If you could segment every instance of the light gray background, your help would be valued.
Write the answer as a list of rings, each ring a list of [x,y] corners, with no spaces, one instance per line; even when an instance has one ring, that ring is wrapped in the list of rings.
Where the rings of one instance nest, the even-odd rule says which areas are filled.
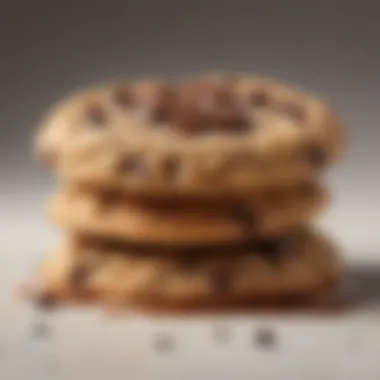
[[[152,75],[175,75],[215,69],[235,70],[267,74],[310,88],[328,99],[346,121],[351,144],[349,156],[343,164],[331,171],[328,179],[336,200],[321,224],[344,248],[348,260],[376,259],[380,252],[379,226],[380,222],[379,148],[380,50],[380,4],[376,1],[323,0],[317,1],[295,0],[268,0],[226,1],[220,0],[162,1],[36,0],[14,0],[1,2],[0,23],[0,103],[1,241],[1,266],[0,289],[4,316],[8,310],[4,303],[14,282],[23,276],[46,250],[57,242],[58,234],[44,218],[43,209],[53,185],[51,177],[34,162],[30,147],[35,125],[46,107],[76,87],[119,76]]]

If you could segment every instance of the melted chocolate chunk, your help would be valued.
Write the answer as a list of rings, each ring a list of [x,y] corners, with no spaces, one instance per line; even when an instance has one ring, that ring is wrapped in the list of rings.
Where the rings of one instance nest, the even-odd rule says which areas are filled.
[[[264,239],[257,242],[257,248],[262,254],[269,255],[276,255],[282,252],[283,246],[284,248],[284,243],[282,239]]]
[[[210,131],[240,132],[245,131],[252,126],[250,121],[248,115],[239,103],[237,98],[233,91],[230,81],[225,81],[222,83],[213,83],[209,81],[199,81],[201,82],[172,86],[162,85],[146,96],[131,92],[130,89],[121,89],[115,90],[113,97],[115,102],[122,106],[132,107],[140,115],[150,121],[158,124],[163,123],[170,123],[177,127],[179,131],[191,134],[197,134]]]
[[[210,119],[207,114],[202,113],[196,108],[191,106],[187,106],[182,108],[183,109],[178,110],[175,121],[175,124],[177,124],[179,131],[191,135],[206,131],[210,123]]]
[[[208,88],[205,92],[200,94],[199,102],[201,106],[205,109],[209,108],[209,110],[221,109],[221,108],[233,106],[235,104],[233,95],[229,87],[221,85],[215,85],[215,86]]]
[[[253,92],[250,96],[250,102],[252,105],[259,106],[265,106],[269,105],[270,101],[269,95],[263,90],[261,90],[259,91]]]
[[[276,239],[265,239],[261,240],[256,243],[255,247],[260,255],[267,260],[274,263],[279,262],[283,256],[286,253],[286,249],[289,242],[282,238],[278,238]]]
[[[85,287],[86,283],[86,279],[87,280],[90,273],[90,268],[87,266],[83,264],[76,266],[73,270],[70,275],[70,285],[73,289],[77,289],[81,290]]]
[[[220,110],[219,113],[214,114],[212,118],[213,124],[219,129],[223,131],[227,131],[242,132],[248,130],[253,125],[250,125],[248,118],[245,114],[241,112],[241,110],[236,107],[231,107],[224,110]]]
[[[147,171],[147,169],[142,160],[142,159],[134,155],[128,155],[123,158],[120,162],[118,166],[118,171],[122,173],[131,174],[136,175],[134,176],[142,177],[146,175]]]
[[[101,105],[97,104],[92,104],[87,107],[86,112],[86,118],[88,121],[92,126],[101,127],[105,125],[107,121],[107,118],[106,113],[104,109]]]
[[[176,121],[181,129],[185,131],[195,133],[213,131],[224,131],[235,132],[247,130],[250,125],[248,116],[238,102],[230,87],[223,84],[209,83],[200,83],[192,87],[183,89],[186,101],[180,104]],[[186,94],[188,90],[189,94]]]
[[[315,167],[320,168],[324,167],[327,161],[327,152],[320,146],[316,145],[312,145],[308,147],[306,151],[306,155],[307,161]]]
[[[135,101],[132,91],[128,88],[118,88],[113,92],[112,97],[114,103],[121,107],[130,107],[134,105]]]
[[[178,97],[177,92],[173,89],[164,87],[159,89],[158,93],[156,96],[156,100],[152,106],[150,111],[148,111],[150,115],[152,121],[159,123],[170,122],[174,119],[175,111],[177,104]]]

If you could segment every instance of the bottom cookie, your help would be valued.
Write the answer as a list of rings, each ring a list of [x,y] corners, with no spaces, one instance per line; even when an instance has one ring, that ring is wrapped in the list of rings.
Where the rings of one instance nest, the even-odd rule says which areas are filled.
[[[126,246],[109,245],[95,241],[84,241],[77,238],[69,240],[43,264],[41,274],[42,285],[41,296],[51,300],[89,302],[97,301],[112,304],[166,305],[170,306],[193,305],[205,305],[248,302],[264,303],[318,297],[335,287],[341,278],[343,266],[339,256],[329,241],[312,232],[300,231],[291,236],[275,239],[258,241],[234,247],[183,252],[146,250],[142,251]]]

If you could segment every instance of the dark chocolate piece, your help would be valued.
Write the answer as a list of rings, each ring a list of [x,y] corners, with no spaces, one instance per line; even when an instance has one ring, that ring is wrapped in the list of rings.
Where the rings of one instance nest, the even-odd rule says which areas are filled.
[[[259,90],[261,91],[256,91],[251,94],[250,97],[250,102],[252,105],[259,106],[265,106],[269,105],[270,101],[270,99],[268,93],[263,90]]]
[[[286,252],[288,245],[287,239],[281,238],[275,238],[271,239],[263,239],[256,242],[255,247],[257,250],[258,254],[264,258],[272,263],[278,263],[283,257]]]
[[[143,161],[140,157],[133,155],[128,155],[121,159],[119,163],[118,168],[119,173],[132,174],[136,176],[141,177],[145,176],[147,172],[147,169]]]
[[[96,103],[89,105],[86,110],[86,118],[89,123],[94,127],[102,127],[106,124],[107,120],[107,118],[106,113],[104,109],[100,104],[94,104]]]
[[[315,167],[320,168],[324,167],[327,161],[327,154],[325,150],[321,146],[317,145],[312,145],[308,147],[306,151],[306,155],[307,161]]]
[[[148,112],[152,121],[159,123],[169,122],[173,121],[177,104],[178,96],[176,91],[172,88],[167,87],[163,87],[159,89],[155,100],[151,106],[151,108]]]
[[[130,88],[117,88],[119,89],[115,89],[112,95],[112,98],[115,104],[121,107],[131,107],[134,105],[135,101],[133,94]]]
[[[80,264],[73,269],[70,275],[70,286],[75,290],[81,290],[85,288],[86,282],[90,273],[90,268],[84,264]]]

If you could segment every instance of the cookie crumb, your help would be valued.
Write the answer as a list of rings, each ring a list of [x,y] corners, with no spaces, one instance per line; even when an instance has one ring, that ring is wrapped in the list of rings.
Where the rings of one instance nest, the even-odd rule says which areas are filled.
[[[264,258],[272,263],[276,263],[280,261],[280,260],[286,252],[286,249],[289,243],[286,238],[276,238],[278,239],[272,238],[274,239],[264,239],[257,242],[257,248],[260,255]]]
[[[156,351],[161,352],[166,352],[173,351],[174,347],[174,342],[171,336],[170,336],[166,334],[160,334],[155,338],[154,345]]]
[[[51,330],[48,324],[47,324],[43,321],[37,321],[39,322],[35,322],[32,326],[32,338],[35,339],[45,339],[49,338],[51,334]]]
[[[274,349],[277,345],[277,341],[276,336],[272,328],[260,328],[259,330],[255,331],[253,338],[253,342],[258,348],[265,349]]]

